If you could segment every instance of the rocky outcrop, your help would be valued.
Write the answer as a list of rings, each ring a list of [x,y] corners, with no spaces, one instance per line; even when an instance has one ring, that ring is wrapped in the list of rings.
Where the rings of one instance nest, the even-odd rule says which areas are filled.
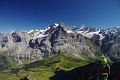
[[[62,70],[56,72],[56,73],[52,78],[51,76],[50,80],[96,80],[94,79],[98,76],[96,76],[97,72],[97,70],[99,62],[95,62],[91,63],[87,65],[80,67],[74,69],[70,71],[66,71]]]

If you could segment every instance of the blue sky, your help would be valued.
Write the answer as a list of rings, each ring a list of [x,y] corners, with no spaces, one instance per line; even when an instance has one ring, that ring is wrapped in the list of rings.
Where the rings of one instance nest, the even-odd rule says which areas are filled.
[[[0,33],[3,32],[9,32],[12,30],[24,30],[28,31],[32,29],[41,29],[45,27],[50,24],[63,22],[68,25],[71,26],[79,26],[83,24],[84,24],[87,26],[97,28],[110,28],[120,26],[120,0],[0,0]]]

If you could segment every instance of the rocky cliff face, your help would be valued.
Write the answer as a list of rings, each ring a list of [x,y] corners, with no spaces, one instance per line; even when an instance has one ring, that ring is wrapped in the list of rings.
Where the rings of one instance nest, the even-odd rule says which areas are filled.
[[[91,42],[92,41],[97,45],[99,46],[101,50],[105,55],[105,56],[109,56],[113,61],[115,58],[119,59],[120,57],[119,51],[120,52],[119,48],[120,44],[119,45],[120,39],[117,35],[110,34],[106,34],[104,38],[101,40],[100,41],[100,36],[99,35],[95,35],[91,38]]]
[[[120,34],[120,28],[118,27],[119,28],[104,29],[102,30],[89,27],[87,27],[84,25],[80,26],[82,27],[78,27],[74,29],[74,30],[80,34],[81,34],[86,37],[87,37],[98,46],[99,46],[99,47],[102,52],[102,54],[103,52],[105,56],[110,58],[111,60],[120,59],[120,53],[118,52],[120,52],[119,48],[120,44],[119,45],[120,39],[119,35],[120,36],[119,32]]]
[[[21,31],[17,31],[15,32],[14,32],[10,34],[2,34],[1,37],[0,45],[1,43],[0,47],[0,51],[8,51],[7,56],[10,57],[14,58],[16,60],[22,64],[22,62],[20,61],[23,56],[25,57],[25,55],[28,55],[23,52],[28,48],[26,47],[30,46],[28,45],[30,38],[29,34],[25,32]]]
[[[71,53],[82,58],[80,54],[82,53],[86,53],[86,55],[88,55],[90,57],[95,57],[94,53],[97,51],[99,51],[98,47],[97,49],[96,46],[90,45],[90,43],[93,43],[87,38],[86,38],[80,34],[75,33],[72,29],[69,29],[71,28],[63,23],[61,23],[61,24],[55,27],[54,26],[50,26],[53,28],[51,28],[44,33],[43,35],[45,35],[49,33],[49,35],[44,37],[40,37],[36,39],[31,39],[29,43],[30,47],[36,49],[40,50],[41,53],[47,54],[51,55],[52,54],[60,52],[58,51],[63,51],[67,53]]]

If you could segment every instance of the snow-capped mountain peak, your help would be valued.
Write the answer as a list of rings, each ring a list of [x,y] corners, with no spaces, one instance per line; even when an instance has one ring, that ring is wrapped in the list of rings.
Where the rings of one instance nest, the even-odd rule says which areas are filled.
[[[64,29],[68,34],[71,33],[77,32],[77,33],[89,38],[91,38],[95,35],[99,35],[100,36],[99,40],[100,40],[104,39],[107,34],[112,34],[116,35],[116,34],[120,35],[120,26],[115,28],[107,29],[99,29],[85,26],[85,24],[82,25],[78,27],[74,27],[74,29],[71,29],[70,27],[63,23],[58,24],[56,23],[52,24],[54,25],[49,25],[45,28],[40,30],[31,30],[27,33],[31,35],[33,39],[40,38],[40,37],[44,37],[48,36],[51,32],[53,30],[58,30],[59,27],[65,28]]]
[[[55,23],[55,26],[59,26],[59,24]]]
[[[41,37],[45,37],[49,35],[44,33],[48,32],[47,31],[51,29],[51,27],[56,28],[60,25],[56,23],[54,23],[54,24],[50,26],[48,25],[47,27],[40,30],[31,30],[27,33],[30,34],[33,39],[40,38]]]

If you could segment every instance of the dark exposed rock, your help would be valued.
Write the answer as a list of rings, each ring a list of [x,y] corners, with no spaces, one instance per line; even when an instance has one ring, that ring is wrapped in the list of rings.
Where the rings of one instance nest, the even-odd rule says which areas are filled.
[[[14,42],[21,42],[21,37],[16,33],[12,33],[13,41]]]
[[[100,36],[95,34],[91,39],[96,45],[100,46],[101,44],[99,40],[100,38]]]
[[[50,78],[50,80],[89,80],[92,76],[92,79],[90,80],[93,80],[97,77],[95,75],[97,74],[97,70],[99,62],[95,62],[91,63],[87,65],[73,69],[74,70],[68,71],[67,72],[62,70],[61,70],[57,72],[56,73],[53,77]]]
[[[120,76],[120,60],[116,61],[116,62],[112,64],[110,69],[112,69],[110,71],[109,80],[112,80],[117,77]]]
[[[63,70],[57,71],[55,75],[49,79],[52,80],[96,80],[97,78],[98,65],[100,64],[100,61],[96,62],[94,62],[84,66],[76,68],[70,71],[65,71]],[[118,76],[120,75],[120,61],[118,62],[116,62],[111,65],[110,69],[110,73],[108,79],[108,80],[112,80]]]

